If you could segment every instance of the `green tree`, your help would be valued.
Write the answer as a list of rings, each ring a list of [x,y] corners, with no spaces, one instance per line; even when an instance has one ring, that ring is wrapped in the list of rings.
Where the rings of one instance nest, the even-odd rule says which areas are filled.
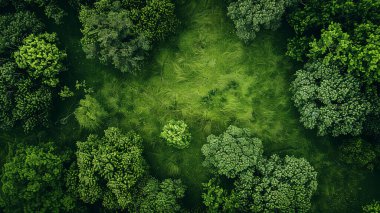
[[[146,172],[145,162],[142,156],[142,138],[133,132],[123,134],[119,129],[111,127],[104,131],[105,135],[101,138],[96,135],[89,135],[86,141],[81,142],[77,142],[77,163],[79,170],[79,179],[78,190],[80,198],[85,202],[93,204],[97,201],[101,201],[106,208],[111,209],[125,209],[133,204],[133,196],[136,192],[138,183],[144,176]]]
[[[141,189],[141,195],[138,202],[138,212],[145,213],[165,213],[178,212],[182,209],[178,201],[184,197],[185,190],[185,186],[182,184],[181,180],[175,180],[167,179],[161,182],[161,183],[155,179],[150,179],[145,186]]]
[[[364,206],[363,207],[362,209],[364,213],[380,213],[380,202],[378,201],[373,201],[373,202]]]
[[[202,152],[205,158],[203,165],[210,168],[210,169],[218,174],[226,176],[230,178],[234,178],[244,171],[257,165],[258,161],[262,158],[263,150],[262,140],[252,137],[248,129],[243,129],[233,126],[229,126],[225,133],[218,136],[212,135],[208,136],[206,144],[202,146]]]
[[[339,73],[338,67],[331,65],[326,65],[319,61],[315,61],[305,65],[304,69],[296,71],[296,78],[292,84],[291,91],[294,93],[293,98],[295,105],[298,109],[301,115],[300,119],[306,128],[311,129],[317,129],[319,135],[325,135],[330,134],[334,136],[345,135],[358,135],[362,132],[363,126],[366,116],[370,113],[372,106],[360,89],[360,83],[353,77],[349,75],[343,75]]]
[[[59,80],[57,76],[63,69],[62,61],[66,56],[66,52],[60,51],[56,45],[57,39],[56,34],[43,33],[45,34],[36,35],[32,34],[25,39],[22,46],[20,46],[18,51],[14,53],[15,60],[19,67],[27,70],[30,76],[35,79],[42,79],[41,82],[49,86],[54,87],[58,84]]]
[[[94,7],[82,7],[79,18],[83,26],[82,30],[83,36],[81,41],[83,49],[88,58],[98,58],[103,63],[110,63],[123,72],[137,73],[141,69],[141,65],[151,47],[153,41],[164,38],[169,33],[174,31],[174,25],[177,21],[174,15],[174,7],[170,0],[156,1],[121,1],[99,0],[94,3]]]
[[[75,198],[65,191],[64,184],[64,174],[65,170],[63,166],[68,156],[58,154],[52,143],[47,143],[41,146],[22,146],[18,147],[14,155],[11,155],[8,160],[4,165],[1,180],[2,185],[1,192],[1,204],[6,212],[55,212],[72,210],[75,206]]]
[[[340,159],[343,163],[354,166],[358,168],[364,168],[372,171],[375,167],[375,165],[380,149],[380,147],[372,145],[360,138],[356,138],[346,142],[339,147],[340,155]]]
[[[29,79],[24,77],[22,71],[18,70],[17,65],[14,63],[9,62],[0,66],[0,81],[2,82],[0,85],[0,120],[1,122],[0,127],[3,129],[8,129],[13,127],[17,124],[21,124],[26,132],[31,130],[38,126],[47,126],[48,124],[49,111],[51,107],[52,99],[52,95],[50,89],[45,86],[42,86],[34,83]]]
[[[42,31],[44,27],[43,23],[38,19],[34,13],[26,11],[22,11],[12,14],[0,15],[0,55],[6,56],[12,51],[10,50],[16,49],[29,34],[38,33]]]
[[[267,160],[261,162],[256,169],[248,170],[240,175],[238,179],[235,183],[235,187],[232,193],[234,196],[233,198],[237,204],[239,209],[244,211],[253,212],[308,212],[311,207],[311,198],[317,188],[317,174],[312,166],[305,159],[286,156],[285,158],[281,158],[276,155],[273,155]]]
[[[108,114],[96,99],[89,95],[86,95],[84,99],[80,100],[78,108],[75,110],[74,115],[81,127],[88,129],[93,130],[100,127],[101,124],[104,119]]]
[[[246,42],[253,40],[256,36],[256,33],[260,31],[261,28],[275,30],[280,26],[281,19],[284,13],[286,8],[296,3],[296,0],[234,0],[228,7],[228,15],[234,23],[236,30],[237,36],[241,39]]]
[[[208,183],[206,183],[202,184],[204,189],[205,193],[202,193],[202,197],[204,205],[207,207],[208,212],[228,212],[233,211],[232,207],[228,206],[230,199],[228,192],[224,188],[220,186],[220,181],[215,178],[211,178]]]
[[[181,120],[177,121],[171,120],[164,126],[160,136],[165,139],[166,142],[171,146],[175,147],[179,149],[183,149],[189,147],[191,139],[191,135],[189,132],[187,124],[183,121]]]

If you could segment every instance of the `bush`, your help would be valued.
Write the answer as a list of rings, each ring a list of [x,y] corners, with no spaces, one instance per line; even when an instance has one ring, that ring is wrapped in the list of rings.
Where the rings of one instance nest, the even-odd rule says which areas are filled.
[[[89,95],[86,95],[84,99],[80,100],[79,107],[75,110],[74,114],[81,127],[92,130],[99,128],[102,123],[102,121],[108,114],[100,104],[97,100]]]
[[[181,120],[177,121],[171,120],[164,126],[163,130],[160,135],[163,139],[164,138],[168,145],[181,149],[187,148],[190,144],[191,136],[189,132],[187,124],[183,121]]]
[[[374,169],[377,156],[376,150],[378,150],[378,147],[376,147],[368,143],[362,139],[361,138],[357,138],[345,143],[339,148],[340,154],[340,160],[345,163],[349,165],[351,165],[358,168],[364,168],[372,171]]]

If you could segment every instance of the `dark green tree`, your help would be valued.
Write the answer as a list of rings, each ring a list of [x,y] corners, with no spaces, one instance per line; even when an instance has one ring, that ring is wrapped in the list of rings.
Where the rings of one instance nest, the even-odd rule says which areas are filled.
[[[39,146],[19,146],[13,156],[12,154],[4,165],[1,180],[1,204],[5,212],[50,212],[69,211],[75,207],[75,199],[70,193],[66,193],[64,185],[64,172],[65,174],[64,164],[67,159],[66,155],[58,154],[52,142]]]
[[[144,187],[142,188],[140,197],[138,201],[138,212],[145,213],[170,213],[178,212],[182,209],[178,201],[184,197],[185,187],[180,180],[175,180],[167,179],[161,182],[160,182],[155,179],[150,179]]]
[[[137,186],[146,173],[145,162],[142,156],[142,138],[133,132],[123,134],[119,129],[111,127],[104,131],[105,135],[101,138],[96,135],[89,135],[86,141],[81,142],[77,142],[77,163],[79,170],[79,179],[78,190],[80,198],[85,202],[92,204],[97,201],[101,201],[106,208],[111,209],[125,209],[133,205],[133,196],[138,190]]]
[[[237,36],[241,39],[246,42],[253,40],[256,36],[256,33],[260,31],[261,28],[275,30],[280,26],[281,20],[286,8],[295,4],[298,0],[234,0],[228,7],[228,15],[234,23],[236,30]]]
[[[26,11],[22,11],[12,14],[1,15],[0,18],[0,55],[7,56],[21,45],[23,41],[29,34],[38,33],[42,31],[44,27],[43,23],[38,19],[34,13]]]
[[[210,168],[213,171],[220,175],[224,175],[230,178],[234,178],[244,171],[255,166],[262,157],[263,151],[263,146],[261,140],[256,138],[252,137],[248,129],[242,129],[231,125],[224,133],[218,136],[210,135],[207,139],[207,143],[202,148],[202,152],[205,158],[203,165]]]
[[[361,169],[367,169],[372,171],[375,167],[376,162],[379,154],[380,154],[380,148],[377,144],[377,146],[371,144],[364,140],[360,138],[356,138],[348,141],[343,144],[339,147],[339,157],[342,162],[348,165]]]
[[[141,68],[141,64],[151,48],[153,41],[164,37],[175,29],[176,19],[174,15],[174,7],[170,0],[158,1],[120,1],[100,0],[94,3],[94,7],[82,7],[80,14],[80,20],[83,26],[82,30],[83,36],[81,41],[83,49],[88,58],[98,58],[101,62],[113,64],[118,69],[124,72],[137,73]]]
[[[293,100],[301,115],[300,119],[306,128],[311,129],[317,129],[319,135],[325,135],[330,134],[334,136],[345,135],[359,135],[362,131],[364,122],[367,115],[372,111],[372,105],[361,91],[359,82],[353,77],[349,75],[344,75],[340,74],[338,67],[331,65],[326,65],[318,60],[305,65],[304,69],[297,71],[296,78],[292,84]]]

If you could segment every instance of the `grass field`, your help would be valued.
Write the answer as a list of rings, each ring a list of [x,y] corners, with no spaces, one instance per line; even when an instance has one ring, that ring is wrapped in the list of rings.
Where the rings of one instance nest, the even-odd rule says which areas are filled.
[[[115,126],[127,131],[135,130],[145,139],[145,154],[150,166],[151,173],[158,178],[181,178],[188,187],[185,205],[194,211],[201,211],[201,183],[208,181],[209,173],[201,164],[203,159],[200,150],[209,134],[220,134],[231,124],[248,128],[258,137],[264,141],[266,155],[274,153],[293,155],[307,158],[318,171],[319,187],[313,203],[313,212],[357,212],[360,205],[380,196],[374,186],[379,174],[355,173],[336,162],[336,139],[317,137],[315,132],[305,130],[298,121],[298,116],[290,100],[289,85],[297,66],[285,56],[286,40],[291,33],[285,24],[276,32],[261,31],[252,44],[245,44],[238,40],[228,19],[222,1],[213,0],[187,1],[177,1],[179,15],[183,21],[178,34],[156,48],[144,69],[144,73],[138,76],[123,74],[113,68],[85,58],[80,46],[79,23],[74,14],[68,17],[63,26],[51,26],[51,30],[58,32],[61,41],[68,53],[69,71],[64,74],[64,79],[71,87],[76,80],[85,80],[95,91],[94,95],[111,114],[102,127]],[[73,116],[69,116],[75,108],[79,98],[77,98],[66,102],[55,109],[54,118],[57,122],[64,117],[69,117],[66,124],[57,123],[50,130],[37,135],[38,140],[53,140],[59,142],[62,146],[73,147],[76,139],[83,137],[89,133],[79,129]],[[161,129],[171,119],[183,119],[190,127],[192,139],[190,148],[180,151],[165,145],[159,137]],[[95,132],[102,135],[103,128]]]

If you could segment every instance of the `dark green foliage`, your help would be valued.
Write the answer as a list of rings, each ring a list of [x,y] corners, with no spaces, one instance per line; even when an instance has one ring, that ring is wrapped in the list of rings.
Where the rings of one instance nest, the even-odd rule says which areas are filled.
[[[23,45],[19,47],[18,51],[14,53],[15,60],[19,67],[28,71],[29,76],[35,79],[41,79],[41,82],[49,86],[54,87],[59,83],[58,75],[63,69],[62,61],[66,56],[66,52],[60,51],[56,45],[57,39],[56,34],[45,33],[38,35],[31,34],[23,41]]]
[[[65,192],[64,183],[64,174],[65,170],[63,165],[68,156],[58,154],[52,143],[47,143],[42,146],[29,146],[25,147],[21,146],[17,148],[16,153],[5,163],[1,179],[2,186],[1,195],[1,204],[6,212],[52,212],[67,211],[75,207],[75,200],[70,194]]]
[[[319,135],[325,135],[330,134],[334,136],[343,135],[359,135],[362,131],[363,127],[363,123],[372,109],[371,103],[366,99],[364,94],[360,90],[360,84],[355,78],[349,75],[340,75],[338,67],[331,65],[324,65],[322,62],[317,61],[306,64],[304,69],[297,71],[296,78],[292,84],[293,100],[301,115],[300,119],[306,128],[311,129],[317,129]]]
[[[178,202],[184,197],[185,190],[185,186],[182,184],[181,180],[175,180],[167,179],[161,182],[160,182],[155,179],[150,179],[147,183],[142,189],[140,198],[138,201],[138,212],[145,213],[167,213],[178,212],[182,209]]]
[[[314,59],[326,57],[327,61],[335,61],[341,70],[359,77],[362,81],[370,84],[380,81],[379,72],[380,39],[379,32],[380,14],[379,16],[380,5],[379,1],[375,0],[356,1],[352,0],[330,0],[324,1],[310,0],[300,5],[289,17],[289,23],[295,31],[296,36],[290,40],[288,47],[288,55],[299,60],[303,60],[306,58]],[[317,41],[314,39],[322,37]],[[312,42],[309,47],[308,42]]]
[[[281,19],[284,13],[286,8],[296,3],[296,0],[234,0],[228,7],[228,15],[234,23],[236,30],[237,36],[244,41],[247,42],[254,39],[256,37],[256,33],[260,31],[260,28],[275,30],[280,26]]]
[[[377,146],[370,144],[364,140],[360,138],[356,138],[358,139],[353,139],[341,145],[339,149],[340,153],[340,160],[344,163],[357,168],[362,169],[367,169],[372,171],[375,167],[376,161],[380,151],[380,148],[377,144]]]
[[[235,188],[232,193],[233,194],[232,199],[237,203],[238,209],[249,212],[307,212],[311,209],[311,198],[317,188],[317,174],[312,166],[305,159],[286,156],[285,158],[281,158],[276,155],[273,155],[267,160],[259,164],[255,170],[250,170],[242,174],[235,183]]]
[[[145,174],[145,163],[142,154],[142,141],[139,135],[132,132],[124,134],[118,129],[111,127],[104,131],[105,135],[101,138],[96,135],[89,135],[86,141],[82,142],[77,142],[77,162],[79,170],[79,181],[78,190],[80,198],[85,202],[92,204],[97,201],[102,201],[104,207],[111,209],[125,209],[133,203],[133,195],[137,189],[136,187],[138,183]]]
[[[80,100],[78,108],[75,110],[74,115],[81,127],[92,130],[96,129],[100,127],[104,119],[105,118],[106,118],[108,114],[96,99],[89,95],[86,95],[84,99]]]
[[[205,204],[210,212],[308,212],[311,207],[311,198],[317,188],[317,173],[311,165],[303,158],[298,158],[287,156],[283,158],[273,154],[268,160],[261,154],[263,153],[262,142],[258,139],[250,137],[248,130],[230,126],[225,133],[218,138],[212,135],[208,138],[208,143],[202,147],[202,151],[206,157],[204,165],[217,172],[217,179],[213,178],[203,187],[206,191],[202,196]],[[227,176],[234,184],[233,190],[227,189],[222,185],[220,180]],[[207,150],[211,143],[217,152],[204,152],[206,146]]]
[[[366,213],[380,213],[380,202],[378,201],[373,201],[373,202],[362,207],[363,212]]]
[[[123,72],[137,73],[141,68],[141,64],[151,47],[153,41],[164,38],[169,32],[173,32],[177,21],[174,15],[174,6],[170,0],[158,1],[121,1],[99,0],[94,4],[94,8],[86,7],[82,7],[80,14],[80,20],[83,26],[82,33],[83,33],[82,46],[84,51],[89,58],[97,58],[104,63],[110,63]]]
[[[0,112],[1,128],[5,129],[12,128],[16,123],[20,123],[23,127],[25,131],[29,131],[33,129],[37,126],[47,126],[48,122],[48,112],[50,108],[52,96],[49,88],[45,87],[46,86],[35,85],[31,80],[24,77],[22,72],[18,70],[16,64],[12,63],[6,63],[0,67]]]
[[[37,33],[41,31],[44,27],[44,25],[37,18],[34,13],[25,11],[21,11],[13,14],[1,15],[0,18],[0,55],[8,55],[11,50],[15,50],[29,34]]]
[[[218,174],[226,176],[230,178],[234,178],[242,172],[257,165],[258,161],[262,158],[263,150],[262,140],[252,137],[248,129],[243,129],[233,126],[229,126],[226,132],[218,136],[210,135],[207,139],[207,143],[202,148],[202,152],[205,157],[203,165],[210,168]]]
[[[187,124],[183,121],[181,120],[177,121],[171,120],[164,126],[160,136],[165,139],[165,140],[168,144],[169,145],[175,147],[179,149],[183,149],[189,147],[191,139],[191,135],[189,132]]]

